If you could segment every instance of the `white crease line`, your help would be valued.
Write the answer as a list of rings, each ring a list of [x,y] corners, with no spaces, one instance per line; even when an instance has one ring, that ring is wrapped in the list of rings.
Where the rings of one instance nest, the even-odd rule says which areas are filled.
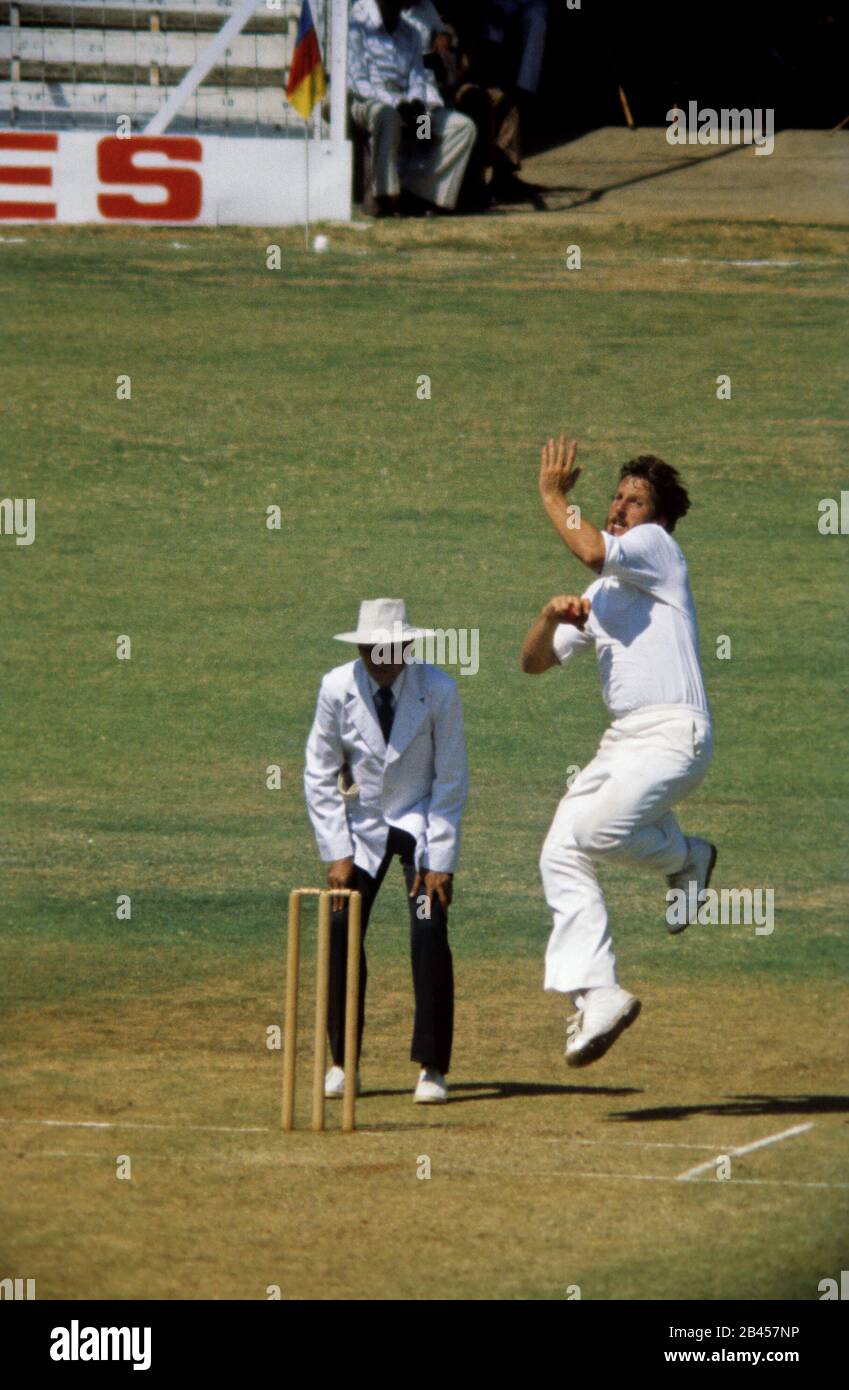
[[[124,1121],[108,1122],[85,1122],[47,1119],[16,1119],[0,1117],[0,1124],[13,1125],[41,1125],[45,1126],[94,1129],[105,1129],[130,1128],[160,1130],[179,1130],[227,1133],[269,1133],[268,1127],[231,1127]]]
[[[0,1117],[0,1124],[13,1125],[38,1125],[102,1129],[129,1128],[171,1130],[189,1130],[207,1132],[248,1133],[267,1133],[276,1132],[267,1127],[232,1128],[220,1126],[203,1126],[125,1121],[111,1122],[84,1122],[57,1120],[12,1119]],[[549,1138],[543,1142],[607,1147],[614,1144],[622,1146],[665,1148],[680,1148],[712,1151],[715,1146],[711,1144],[689,1144],[680,1142],[630,1141],[609,1139],[595,1140],[572,1137]],[[365,1126],[356,1131],[362,1135],[376,1136],[384,1134],[383,1130]],[[416,1128],[427,1128],[423,1125]]]
[[[648,1175],[631,1173],[601,1172],[585,1172],[565,1169],[561,1170],[522,1170],[522,1178],[557,1178],[570,1180],[580,1178],[676,1183],[681,1179],[668,1175]],[[728,1186],[753,1185],[772,1185],[808,1188],[849,1190],[849,1183],[809,1182],[793,1180],[778,1180],[733,1178],[722,1180],[701,1178],[692,1180],[698,1185],[719,1185]],[[483,1174],[491,1176],[505,1176],[505,1170],[477,1169],[466,1171],[462,1176],[473,1177]],[[509,1175],[516,1176],[515,1170],[509,1170]]]
[[[723,1157],[738,1157],[791,1137],[810,1131],[814,1126],[813,1122],[805,1124],[796,1126],[741,1147],[729,1149],[727,1154],[719,1154],[715,1158],[677,1175],[676,1181],[689,1181],[714,1168]]]
[[[575,1178],[675,1183],[681,1179],[668,1175],[650,1175],[630,1173],[590,1172],[560,1169],[556,1170],[523,1170],[521,1178],[546,1178],[571,1180]],[[821,1181],[773,1180],[749,1178],[731,1178],[727,1180],[728,1186],[755,1185],[784,1186],[809,1189],[849,1190],[849,1183],[832,1183]],[[21,1156],[28,1160],[49,1157],[71,1158],[86,1157],[103,1159],[111,1156],[87,1152],[61,1151],[34,1151]],[[515,1169],[477,1169],[446,1174],[450,1177],[475,1178],[482,1176],[516,1177]],[[293,1160],[287,1156],[283,1161],[288,1168],[303,1169],[309,1174],[317,1172],[315,1163]],[[697,1185],[715,1185],[719,1180],[712,1178],[696,1178],[691,1180]],[[171,1154],[148,1155],[147,1159],[171,1160]],[[399,1172],[403,1168],[399,1162]]]
[[[609,1138],[594,1140],[574,1137],[564,1138],[548,1139],[543,1142],[590,1145],[595,1146],[622,1146],[658,1148],[679,1148],[711,1151],[715,1148],[715,1144],[698,1144],[675,1141],[653,1141],[635,1140],[631,1141]]]
[[[111,1155],[87,1151],[45,1151],[27,1153],[21,1156],[28,1159],[38,1159],[47,1157],[74,1158],[91,1158],[113,1162]]]
[[[774,1180],[745,1178],[732,1178],[725,1180],[718,1180],[724,1185],[732,1186],[747,1185],[773,1185],[805,1188],[830,1189],[849,1189],[849,1183],[808,1182],[793,1180]],[[576,1177],[627,1179],[640,1181],[679,1182],[680,1178],[658,1175],[620,1174],[614,1173],[566,1173],[561,1176]],[[690,1179],[701,1185],[716,1184],[717,1179],[703,1179]],[[553,1177],[561,1174],[552,1174]],[[534,1176],[544,1176],[539,1174]]]
[[[698,264],[752,268],[797,266],[803,263],[799,260],[740,259],[728,259],[677,257],[662,257],[660,262],[672,264]]]

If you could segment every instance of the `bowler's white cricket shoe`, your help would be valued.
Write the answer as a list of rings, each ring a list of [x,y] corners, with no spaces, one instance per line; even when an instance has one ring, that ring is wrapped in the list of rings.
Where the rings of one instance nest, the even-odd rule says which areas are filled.
[[[421,1070],[414,1094],[414,1102],[425,1104],[441,1104],[447,1101],[448,1088],[445,1079],[439,1071],[434,1068],[426,1068]]]
[[[682,922],[670,924],[667,917],[667,927],[670,934],[676,934],[682,931],[689,925],[696,924],[701,892],[708,888],[717,857],[717,846],[699,837],[685,837],[687,846],[687,858],[681,870],[677,873],[667,877],[668,886],[673,889],[683,890],[687,896],[685,917]]]
[[[327,1099],[343,1098],[344,1094],[344,1084],[345,1078],[343,1068],[334,1064],[326,1074],[324,1094]],[[355,1095],[359,1095],[361,1090],[361,1080],[359,1071],[356,1077]]]
[[[565,1053],[567,1064],[571,1067],[582,1067],[599,1059],[607,1052],[623,1031],[635,1021],[641,1010],[641,1002],[619,986],[588,988],[583,995],[583,1008],[567,1022],[567,1042]]]

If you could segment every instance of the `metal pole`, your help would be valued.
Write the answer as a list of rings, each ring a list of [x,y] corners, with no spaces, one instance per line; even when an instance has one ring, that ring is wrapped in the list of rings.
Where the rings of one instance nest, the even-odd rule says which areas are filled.
[[[304,235],[304,250],[309,251],[310,192],[309,181],[309,116],[304,121],[305,178],[305,212]]]
[[[330,139],[333,144],[343,144],[347,138],[347,60],[348,38],[348,0],[331,0],[330,79]]]

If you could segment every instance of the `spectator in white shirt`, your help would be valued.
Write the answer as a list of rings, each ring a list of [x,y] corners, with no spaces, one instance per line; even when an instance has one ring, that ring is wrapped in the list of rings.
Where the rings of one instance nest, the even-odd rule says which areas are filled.
[[[432,101],[436,94],[429,90],[418,31],[402,18],[403,0],[356,0],[351,12],[349,30],[348,84],[351,96],[351,116],[355,125],[370,136],[372,153],[372,193],[378,215],[396,215],[402,188],[424,201],[446,210],[454,209],[477,132],[471,120]]]
[[[546,207],[542,188],[519,177],[522,161],[522,127],[533,110],[544,48],[546,12],[545,0],[503,0],[441,0],[441,13],[457,34],[456,80],[446,101],[474,121],[478,133],[464,188],[463,199],[485,208],[495,203],[511,204],[528,202],[542,212]]]

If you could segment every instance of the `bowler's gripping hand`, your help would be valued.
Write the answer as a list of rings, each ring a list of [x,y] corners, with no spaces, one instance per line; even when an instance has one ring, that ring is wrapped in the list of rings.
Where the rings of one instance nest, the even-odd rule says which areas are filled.
[[[355,882],[354,865],[353,857],[348,857],[333,861],[329,864],[327,872],[327,883],[329,889],[340,888],[352,888]],[[340,910],[344,905],[345,897],[333,897],[331,901],[331,911]]]
[[[423,875],[420,871],[416,875],[409,894],[411,898],[415,897],[423,890],[426,896],[431,900],[435,895],[445,912],[448,908],[452,900],[453,892],[453,877],[452,873],[425,870]]]
[[[551,599],[542,610],[543,616],[558,623],[567,623],[573,625],[580,630],[584,628],[591,609],[591,601],[587,598],[574,595],[561,595]]]

